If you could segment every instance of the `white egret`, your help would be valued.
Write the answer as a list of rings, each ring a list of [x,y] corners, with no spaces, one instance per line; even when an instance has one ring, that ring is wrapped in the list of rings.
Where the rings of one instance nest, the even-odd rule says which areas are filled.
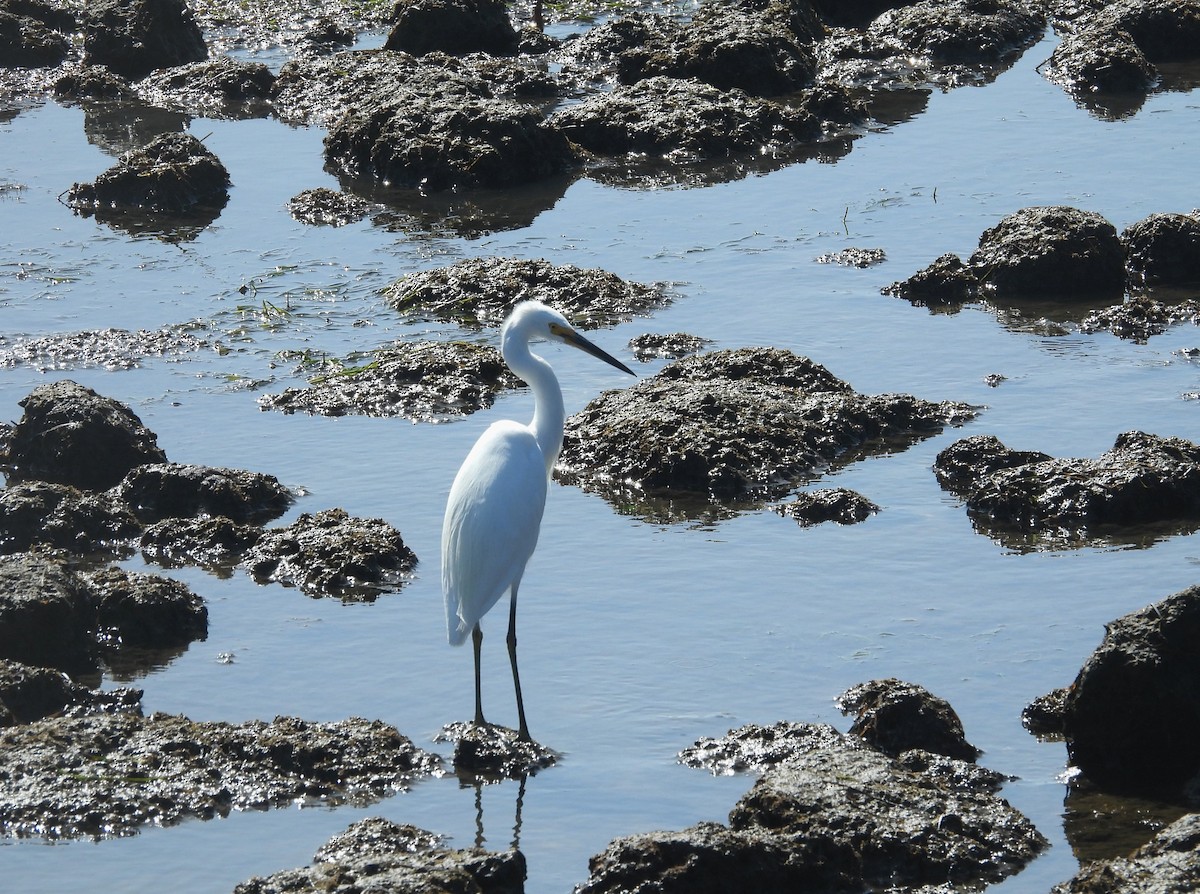
[[[532,339],[554,340],[580,349],[634,376],[632,370],[578,333],[561,314],[536,300],[516,305],[503,326],[500,351],[508,366],[531,387],[536,407],[529,426],[507,419],[492,424],[479,438],[457,473],[449,494],[442,533],[442,579],[449,643],[460,646],[470,632],[473,642],[475,682],[475,725],[484,726],[480,688],[481,619],[507,591],[511,593],[507,642],[516,696],[520,741],[531,741],[525,717],[516,656],[516,610],[518,590],[525,567],[536,546],[550,477],[562,446],[565,417],[563,396],[551,364],[529,350]]]

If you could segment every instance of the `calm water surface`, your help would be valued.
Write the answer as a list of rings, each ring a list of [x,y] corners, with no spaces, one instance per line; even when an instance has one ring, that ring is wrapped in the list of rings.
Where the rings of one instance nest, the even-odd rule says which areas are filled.
[[[296,591],[187,569],[171,571],[208,600],[210,635],[170,664],[124,683],[144,688],[144,708],[232,722],[292,713],[316,721],[359,715],[387,720],[426,748],[442,724],[471,714],[471,652],[445,646],[437,554],[442,508],[452,475],[474,439],[495,418],[531,414],[529,394],[510,394],[489,411],[449,425],[416,425],[398,420],[288,416],[258,410],[256,396],[303,382],[294,352],[343,356],[400,338],[458,335],[456,328],[405,321],[379,301],[376,290],[404,273],[472,256],[513,255],[608,269],[630,280],[673,282],[677,300],[653,317],[594,334],[596,341],[620,357],[637,333],[688,331],[727,347],[774,344],[813,357],[862,392],[897,391],[987,405],[979,420],[896,455],[857,463],[823,482],[856,489],[884,508],[863,525],[806,530],[766,509],[712,525],[649,525],[571,487],[554,487],[539,547],[522,587],[522,666],[533,734],[565,755],[561,764],[527,781],[475,789],[437,778],[368,808],[296,807],[147,831],[122,841],[2,844],[0,871],[20,891],[227,891],[246,878],[308,863],[319,844],[357,819],[378,814],[440,832],[455,846],[520,844],[529,862],[529,892],[565,892],[587,876],[587,859],[618,835],[723,819],[752,778],[716,778],[674,763],[681,747],[748,722],[823,721],[847,728],[832,699],[849,685],[891,675],[921,684],[953,703],[987,766],[1017,777],[1004,793],[1053,842],[1050,850],[1002,890],[1039,892],[1072,875],[1078,863],[1063,832],[1065,749],[1027,735],[1018,714],[1031,699],[1071,680],[1111,619],[1198,581],[1200,556],[1194,537],[1171,538],[1147,548],[1017,554],[974,532],[960,504],[939,489],[930,468],[937,451],[967,434],[994,433],[1011,447],[1094,457],[1130,428],[1196,439],[1200,370],[1178,352],[1200,344],[1191,324],[1136,346],[1107,334],[1046,337],[985,306],[938,315],[878,293],[948,251],[969,255],[981,231],[1022,206],[1062,203],[1099,211],[1120,229],[1152,213],[1200,207],[1195,164],[1200,112],[1194,93],[1156,95],[1133,117],[1116,123],[1091,116],[1035,71],[1054,46],[1047,39],[992,85],[933,94],[920,114],[861,140],[837,163],[812,162],[706,189],[631,191],[580,180],[528,227],[476,239],[405,236],[364,223],[336,229],[306,227],[291,220],[284,203],[303,188],[337,185],[322,169],[320,132],[265,122],[190,121],[232,173],[231,202],[194,241],[172,245],[74,216],[57,198],[74,182],[94,179],[121,150],[121,127],[88,119],[80,109],[41,104],[0,123],[0,350],[28,337],[106,327],[153,329],[187,322],[223,349],[145,361],[136,370],[0,368],[0,414],[19,419],[18,401],[39,383],[67,376],[132,405],[173,461],[264,470],[307,492],[290,515],[337,506],[396,524],[422,561],[415,581],[367,606],[310,600]],[[626,378],[575,353],[548,348],[572,411]],[[485,702],[493,721],[516,721],[499,620],[487,627]],[[888,262],[867,271],[814,262],[818,255],[852,246],[885,249]]]

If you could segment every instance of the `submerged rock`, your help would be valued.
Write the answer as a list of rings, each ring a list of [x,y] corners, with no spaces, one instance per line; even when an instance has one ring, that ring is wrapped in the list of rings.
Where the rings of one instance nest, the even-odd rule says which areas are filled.
[[[521,382],[508,369],[498,351],[491,347],[462,342],[443,343],[431,342],[399,343],[376,350],[369,361],[353,368],[341,369],[313,378],[308,388],[290,388],[278,394],[262,396],[259,400],[260,407],[291,413],[300,411],[325,416],[360,415],[409,418],[415,421],[431,421],[467,415],[490,406],[501,391],[517,387]]]
[[[292,198],[288,203],[289,213],[298,221],[312,226],[326,225],[337,227],[360,221],[368,215],[371,205],[363,199],[341,192],[321,187],[303,191]]]
[[[948,702],[931,694],[922,687],[894,679],[883,679],[860,684],[845,691],[836,699],[839,709],[845,714],[854,713],[855,719],[850,732],[861,737],[883,753],[896,757],[907,751],[917,749],[973,763],[979,755],[979,750],[966,741],[961,721]]]
[[[267,877],[255,877],[235,887],[234,894],[298,894],[302,892],[322,892],[326,894],[358,894],[364,890],[404,892],[477,892],[481,894],[522,894],[526,875],[526,862],[520,851],[491,852],[478,848],[452,850],[442,846],[440,837],[411,825],[399,825],[378,816],[357,822],[322,846],[317,852],[312,866],[279,872]]]
[[[1137,526],[1160,525],[1152,532],[1161,535],[1193,530],[1200,519],[1200,447],[1181,438],[1166,438],[1137,431],[1119,435],[1112,450],[1095,459],[1056,459],[1040,452],[1012,451],[992,436],[974,436],[957,442],[939,453],[933,469],[941,485],[963,497],[969,514],[978,529],[1010,546],[1030,545],[1043,548],[1076,547],[1136,533]]]
[[[782,515],[792,518],[805,527],[831,521],[846,525],[863,522],[871,515],[880,511],[880,507],[862,495],[844,488],[825,488],[799,494],[791,502],[774,507],[775,511]]]
[[[207,59],[208,51],[203,36],[191,10],[184,0],[94,0],[87,4],[83,21],[85,62],[90,65],[104,65],[113,71],[130,78],[144,77],[156,69],[167,68]]]
[[[171,356],[198,351],[210,346],[208,342],[190,333],[185,326],[155,330],[127,330],[110,328],[19,339],[9,348],[0,348],[0,366],[34,365],[43,370],[100,366],[110,370],[138,368],[143,358]],[[0,335],[0,346],[6,340]]]
[[[0,791],[0,833],[16,837],[67,838],[129,835],[146,824],[173,825],[187,818],[209,819],[237,809],[261,809],[283,806],[299,799],[318,799],[327,804],[367,804],[407,787],[416,779],[439,771],[440,758],[417,748],[390,725],[356,718],[330,723],[313,723],[290,717],[237,724],[192,721],[185,717],[157,713],[145,718],[128,714],[48,719],[0,731],[0,776],[8,782]]]
[[[67,202],[80,214],[96,214],[101,220],[118,221],[127,215],[136,226],[143,222],[152,227],[158,221],[170,226],[173,218],[180,218],[180,222],[205,226],[217,217],[228,201],[229,173],[220,160],[195,137],[186,133],[168,133],[155,138],[144,147],[125,153],[116,165],[101,174],[93,183],[75,183],[68,192]]]
[[[157,438],[127,406],[72,381],[65,380],[36,387],[20,404],[25,413],[15,427],[8,445],[7,474],[10,481],[40,480],[70,485],[85,490],[104,490],[120,482],[131,469],[147,463],[165,462],[166,455],[157,444]]]
[[[825,725],[779,724],[773,727],[748,727],[730,732],[730,747],[698,745],[710,761],[714,752],[739,756],[743,765],[767,769],[730,813],[728,827],[706,822],[680,832],[657,832],[618,839],[589,862],[590,876],[579,892],[652,890],[662,893],[733,890],[791,890],[858,891],[870,888],[917,888],[923,885],[980,886],[1016,873],[1046,846],[1046,841],[1021,814],[993,793],[992,783],[967,772],[959,776],[910,768]],[[765,752],[748,742],[765,742]]]
[[[835,467],[876,452],[894,450],[974,417],[976,409],[961,403],[924,401],[908,395],[861,395],[817,363],[784,350],[757,348],[717,351],[686,358],[624,390],[606,392],[568,420],[559,471],[562,476],[623,506],[651,512],[654,500],[671,500],[675,511],[702,511],[714,504],[737,507],[777,497]]]
[[[649,312],[666,304],[669,300],[662,286],[626,281],[608,271],[553,264],[543,259],[488,257],[462,260],[448,266],[405,275],[383,292],[384,299],[399,311],[412,314],[427,314],[434,318],[482,326],[500,326],[517,303],[527,300],[538,300],[560,311],[579,327],[589,329],[612,325]]]
[[[398,587],[417,564],[416,556],[404,543],[399,531],[381,519],[351,518],[343,509],[330,509],[314,514],[302,514],[289,527],[264,530],[259,539],[244,555],[243,564],[256,579],[275,581],[298,588],[311,597],[333,596],[348,600],[371,600],[381,591]]]
[[[1067,693],[1063,707],[1062,730],[1071,762],[1091,781],[1106,791],[1165,799],[1178,803],[1200,804],[1200,753],[1194,746],[1200,735],[1200,657],[1193,646],[1200,637],[1200,587],[1192,587],[1108,623],[1102,643],[1085,663]]]

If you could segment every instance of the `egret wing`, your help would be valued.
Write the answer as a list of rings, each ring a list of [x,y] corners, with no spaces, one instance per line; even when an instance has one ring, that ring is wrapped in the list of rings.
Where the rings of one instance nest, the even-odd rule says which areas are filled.
[[[446,613],[449,643],[458,645],[520,576],[536,545],[548,487],[545,459],[529,427],[510,421],[500,421],[489,427],[476,443],[460,469],[451,488],[444,520],[442,539],[442,579]]]

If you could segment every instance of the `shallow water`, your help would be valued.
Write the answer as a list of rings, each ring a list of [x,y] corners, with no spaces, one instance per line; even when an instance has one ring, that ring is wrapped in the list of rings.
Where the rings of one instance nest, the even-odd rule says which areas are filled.
[[[1163,93],[1119,123],[1093,117],[1035,71],[1054,46],[1049,37],[989,86],[932,94],[919,115],[861,139],[836,163],[811,162],[705,189],[630,191],[578,180],[529,226],[476,239],[406,235],[363,223],[335,229],[306,227],[290,219],[284,203],[302,189],[338,185],[321,167],[321,133],[268,121],[193,120],[190,126],[232,171],[231,202],[195,240],[173,245],[72,215],[58,194],[108,167],[134,123],[91,121],[80,109],[41,104],[0,123],[0,351],[24,338],[103,327],[155,329],[189,322],[220,349],[145,360],[134,370],[0,368],[0,413],[19,418],[17,402],[39,383],[67,376],[132,405],[173,461],[263,470],[306,492],[291,514],[333,507],[395,523],[422,561],[414,581],[370,605],[310,600],[296,590],[174,570],[209,602],[210,635],[167,666],[137,677],[145,708],[231,722],[290,713],[318,721],[358,715],[386,720],[427,748],[441,725],[471,715],[471,652],[445,646],[437,553],[443,503],[454,471],[476,436],[496,417],[530,415],[529,394],[507,395],[491,410],[448,425],[260,412],[256,396],[303,382],[297,354],[344,356],[394,340],[457,330],[398,318],[375,291],[403,273],[469,256],[514,255],[607,269],[631,280],[673,282],[677,300],[652,317],[593,334],[599,345],[628,359],[627,339],[644,331],[696,333],[723,347],[772,344],[810,356],[863,392],[897,391],[988,406],[976,421],[894,455],[858,462],[821,482],[857,489],[883,508],[861,526],[804,528],[766,509],[713,525],[648,525],[573,487],[554,487],[539,547],[522,586],[521,649],[526,702],[534,737],[565,755],[561,764],[528,780],[476,789],[436,778],[368,808],[319,806],[244,813],[103,842],[4,842],[0,869],[19,890],[224,891],[248,877],[308,863],[319,844],[357,819],[377,813],[446,835],[453,846],[519,844],[529,863],[529,892],[564,892],[587,877],[587,860],[617,835],[723,819],[752,778],[716,778],[674,763],[681,747],[748,722],[823,721],[847,728],[832,699],[854,683],[890,675],[921,684],[953,703],[986,766],[1017,777],[1003,792],[1053,842],[1046,854],[999,890],[1040,892],[1072,875],[1078,864],[1063,831],[1065,749],[1026,734],[1018,717],[1029,700],[1071,680],[1111,619],[1198,581],[1200,556],[1194,536],[1168,538],[1150,547],[1017,554],[974,532],[960,504],[938,487],[930,468],[937,451],[967,434],[992,433],[1013,448],[1095,457],[1131,428],[1196,440],[1198,368],[1177,352],[1200,345],[1200,332],[1185,324],[1138,346],[1107,334],[1048,336],[984,306],[938,315],[878,293],[948,251],[969,255],[983,229],[1024,205],[1068,204],[1100,212],[1120,229],[1156,211],[1186,211],[1200,204],[1194,178],[1200,107],[1193,93]],[[626,378],[586,357],[549,348],[571,411]],[[499,618],[485,627],[485,708],[493,721],[515,722]],[[885,249],[888,262],[865,271],[813,260],[849,246]]]

